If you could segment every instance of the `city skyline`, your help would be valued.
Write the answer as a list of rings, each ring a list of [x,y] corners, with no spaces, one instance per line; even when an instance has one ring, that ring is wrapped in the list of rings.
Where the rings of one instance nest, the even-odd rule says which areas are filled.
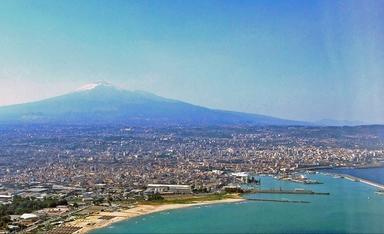
[[[100,1],[51,3],[47,1],[3,1],[1,10],[0,32],[4,35],[0,39],[1,57],[0,80],[1,106],[38,100],[70,92],[84,84],[100,80],[104,80],[130,90],[144,90],[158,95],[212,108],[270,115],[290,119],[311,121],[328,118],[340,120],[358,120],[367,123],[384,123],[384,110],[380,96],[384,91],[382,42],[384,30],[381,22],[383,3],[375,1],[355,1],[343,2],[321,1],[268,1],[271,3],[246,1],[207,1],[193,2],[175,1],[171,2],[120,1],[106,2]]]

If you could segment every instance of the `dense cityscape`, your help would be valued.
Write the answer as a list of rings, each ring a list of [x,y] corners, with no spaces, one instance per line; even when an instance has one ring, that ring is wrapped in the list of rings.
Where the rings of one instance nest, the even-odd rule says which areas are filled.
[[[2,130],[1,143],[0,171],[2,184],[26,185],[32,183],[48,183],[74,187],[91,188],[98,184],[104,184],[108,187],[122,188],[126,190],[143,188],[149,183],[188,184],[198,188],[217,189],[229,183],[228,172],[241,172],[273,174],[291,173],[301,169],[310,168],[352,166],[364,166],[378,164],[384,159],[382,128],[378,126],[336,128],[300,127],[206,128],[130,128],[106,127],[102,128],[82,127],[37,127],[22,130],[10,127]]]
[[[133,201],[147,197],[151,184],[186,185],[188,193],[216,193],[226,187],[238,184],[238,174],[243,173],[255,175],[264,174],[285,177],[308,170],[338,167],[371,167],[383,165],[384,159],[384,138],[382,126],[338,127],[211,127],[192,128],[182,127],[156,128],[103,126],[105,127],[79,126],[35,126],[17,128],[12,126],[2,127],[0,141],[0,163],[1,203],[6,204],[16,197],[42,199],[65,199],[71,207],[90,204],[99,204],[106,201]]]

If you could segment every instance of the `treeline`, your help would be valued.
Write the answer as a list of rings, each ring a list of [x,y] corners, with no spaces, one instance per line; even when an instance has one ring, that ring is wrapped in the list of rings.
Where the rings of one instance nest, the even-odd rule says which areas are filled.
[[[149,194],[147,200],[150,201],[160,201],[165,199],[159,194],[151,194],[150,196]]]
[[[244,193],[244,190],[238,187],[227,187],[226,189],[225,187],[225,192],[230,193]]]
[[[9,221],[9,216],[12,215],[20,215],[24,213],[28,213],[41,209],[47,208],[51,208],[55,207],[59,205],[66,205],[68,204],[66,200],[65,199],[49,198],[39,199],[31,198],[29,197],[25,198],[18,196],[14,196],[11,204],[0,205],[0,227],[5,227]]]

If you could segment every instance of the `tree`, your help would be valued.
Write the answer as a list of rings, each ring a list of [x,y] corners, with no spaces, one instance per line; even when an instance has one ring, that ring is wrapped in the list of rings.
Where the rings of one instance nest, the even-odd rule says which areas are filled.
[[[148,195],[148,201],[160,201],[165,199],[159,194],[151,194],[153,195]]]

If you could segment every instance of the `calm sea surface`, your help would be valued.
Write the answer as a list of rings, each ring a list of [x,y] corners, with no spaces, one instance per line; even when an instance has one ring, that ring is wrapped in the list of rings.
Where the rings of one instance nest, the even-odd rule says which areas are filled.
[[[375,194],[376,189],[362,183],[320,174],[307,176],[325,183],[317,185],[306,185],[275,180],[271,177],[261,177],[263,189],[272,188],[279,188],[288,189],[301,188],[321,192],[329,192],[331,195],[302,195],[268,194],[248,195],[248,197],[258,198],[303,201],[307,201],[311,203],[285,203],[249,201],[231,204],[209,205],[163,212],[138,217],[112,225],[108,227],[94,231],[93,234],[110,233],[384,233],[384,195]]]

